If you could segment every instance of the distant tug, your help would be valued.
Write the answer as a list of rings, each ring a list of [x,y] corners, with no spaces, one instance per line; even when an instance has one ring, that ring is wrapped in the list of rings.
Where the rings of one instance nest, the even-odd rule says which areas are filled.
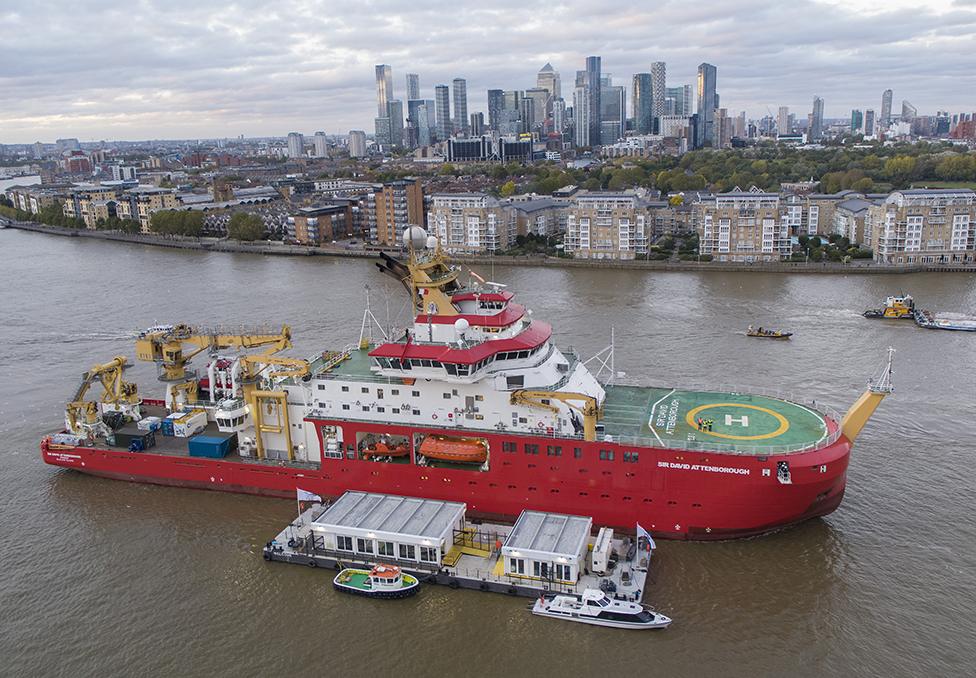
[[[511,522],[524,508],[591,516],[595,523],[630,530],[638,522],[659,538],[722,539],[760,534],[834,511],[843,500],[851,445],[890,388],[891,351],[881,373],[842,418],[821,405],[770,395],[614,384],[612,346],[586,362],[554,345],[551,326],[532,317],[501,284],[480,282],[461,285],[459,269],[448,264],[435,239],[413,226],[403,236],[409,255],[402,261],[383,254],[379,268],[404,284],[414,307],[413,324],[395,337],[372,342],[368,302],[358,345],[301,359],[275,355],[291,347],[290,330],[227,331],[178,325],[149,328],[137,340],[137,358],[157,363],[161,380],[168,382],[165,400],[139,399],[136,386],[123,380],[124,355],[88,371],[66,409],[65,432],[44,437],[40,448],[47,463],[107,478],[294,498],[297,487],[331,498],[350,489],[466,502],[469,515]],[[203,376],[188,370],[190,358],[205,351],[210,356]],[[88,389],[99,382],[104,392],[98,402],[86,400]]]

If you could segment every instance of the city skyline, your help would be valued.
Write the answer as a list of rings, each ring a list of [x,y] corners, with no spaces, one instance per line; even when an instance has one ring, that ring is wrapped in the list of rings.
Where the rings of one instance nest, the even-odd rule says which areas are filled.
[[[976,6],[968,0],[935,3],[919,11],[901,0],[887,4],[890,10],[868,12],[866,1],[840,5],[807,1],[786,9],[737,3],[733,15],[720,9],[666,5],[653,14],[621,13],[589,4],[564,4],[547,12],[545,21],[530,21],[516,36],[499,28],[487,40],[481,28],[523,15],[524,7],[505,2],[489,11],[460,2],[449,14],[430,3],[405,14],[377,6],[369,42],[358,37],[367,19],[357,4],[324,12],[314,3],[278,6],[270,13],[262,2],[244,2],[220,11],[180,2],[141,7],[136,15],[109,9],[79,13],[75,5],[45,7],[43,16],[30,6],[2,13],[7,37],[0,47],[0,81],[9,95],[0,106],[0,143],[29,143],[68,136],[89,140],[255,136],[282,136],[291,131],[345,134],[351,129],[370,129],[377,109],[374,70],[376,63],[392,66],[393,98],[406,102],[406,74],[419,73],[422,99],[434,99],[433,86],[466,79],[467,113],[488,112],[487,89],[532,89],[539,69],[548,61],[563,78],[563,99],[572,100],[571,83],[588,56],[601,56],[601,72],[630,91],[633,74],[651,72],[654,62],[667,62],[667,86],[694,84],[700,62],[717,66],[722,107],[758,118],[783,106],[804,115],[815,93],[824,98],[824,118],[849,118],[851,109],[881,109],[881,91],[893,89],[895,111],[906,98],[922,112],[973,111],[971,71],[958,56],[973,44]],[[31,25],[44,27],[45,41],[32,38]],[[112,49],[94,49],[100,39]],[[436,41],[439,50],[419,49]],[[596,21],[602,34],[591,34]]]

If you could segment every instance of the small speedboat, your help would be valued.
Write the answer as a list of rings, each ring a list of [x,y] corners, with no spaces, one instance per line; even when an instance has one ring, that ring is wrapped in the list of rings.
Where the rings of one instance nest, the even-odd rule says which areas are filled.
[[[582,594],[554,593],[544,595],[537,599],[531,610],[532,614],[588,624],[615,628],[642,629],[665,628],[671,624],[671,619],[641,604],[611,599],[603,591],[596,589],[585,589]]]
[[[776,330],[770,330],[762,328],[755,329],[751,326],[746,330],[746,335],[752,337],[778,339],[788,339],[794,334],[791,332],[787,332]]]
[[[377,564],[371,570],[352,568],[346,568],[339,572],[334,579],[333,584],[335,589],[344,592],[374,598],[404,598],[414,595],[419,587],[419,581],[412,575],[402,572],[401,568],[395,565]]]

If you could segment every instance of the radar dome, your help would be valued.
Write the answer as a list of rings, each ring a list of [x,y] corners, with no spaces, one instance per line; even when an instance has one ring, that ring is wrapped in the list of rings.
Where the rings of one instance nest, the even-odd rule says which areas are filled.
[[[421,226],[408,226],[403,233],[403,242],[404,246],[409,248],[420,249],[425,247],[427,240],[427,232]]]
[[[436,249],[438,242],[437,237],[431,235],[427,237],[426,245],[427,249]]]
[[[458,318],[454,323],[454,327],[456,331],[460,334],[464,332],[469,329],[470,325],[468,320],[464,318]]]

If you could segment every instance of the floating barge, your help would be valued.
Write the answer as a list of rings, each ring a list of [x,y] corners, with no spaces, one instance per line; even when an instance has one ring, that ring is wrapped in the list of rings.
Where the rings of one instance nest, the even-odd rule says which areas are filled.
[[[489,523],[468,523],[464,503],[352,491],[348,491],[330,505],[313,504],[263,548],[264,559],[332,570],[354,567],[368,568],[379,563],[396,565],[424,583],[534,598],[545,592],[581,593],[586,589],[601,589],[619,600],[640,601],[643,595],[652,551],[646,546],[640,550],[633,540],[614,538],[611,530],[602,527],[594,538],[590,517],[523,510],[514,526]]]

